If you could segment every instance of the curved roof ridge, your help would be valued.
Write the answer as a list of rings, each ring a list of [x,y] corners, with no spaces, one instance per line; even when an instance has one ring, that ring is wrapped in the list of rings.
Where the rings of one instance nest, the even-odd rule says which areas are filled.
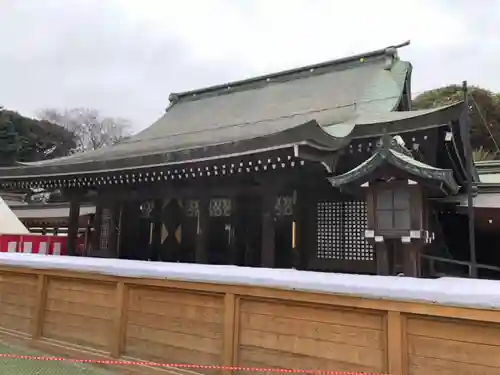
[[[397,45],[390,46],[380,49],[327,61],[304,66],[263,75],[206,87],[177,93],[172,93],[168,96],[172,104],[183,98],[190,96],[194,96],[217,92],[217,91],[222,90],[232,92],[228,88],[240,87],[249,84],[288,76],[313,70],[330,67],[335,67],[347,63],[358,62],[362,59],[367,59],[379,57],[384,55],[394,59],[397,58],[397,49],[410,45],[410,40]]]

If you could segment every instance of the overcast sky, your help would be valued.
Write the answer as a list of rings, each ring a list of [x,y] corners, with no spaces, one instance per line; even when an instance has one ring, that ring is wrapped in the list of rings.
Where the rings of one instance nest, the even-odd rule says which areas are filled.
[[[413,87],[414,92],[464,80],[500,92],[500,0],[348,0],[4,0],[0,0],[0,105],[29,116],[46,107],[65,108],[83,106],[97,108],[105,115],[129,118],[137,130],[144,128],[160,116],[168,104],[168,93],[191,89],[381,48],[411,39],[411,46],[400,50],[400,56],[414,64]]]

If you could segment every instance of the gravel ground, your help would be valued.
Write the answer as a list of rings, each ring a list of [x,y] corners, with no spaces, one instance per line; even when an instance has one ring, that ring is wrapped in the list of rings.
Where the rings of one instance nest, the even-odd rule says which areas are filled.
[[[72,363],[61,361],[47,361],[20,359],[0,357],[0,375],[8,375],[82,375],[119,375],[118,372],[107,370],[88,364]],[[49,357],[52,356],[32,349],[28,349],[13,345],[0,341],[0,354],[9,354],[35,356],[42,356]]]

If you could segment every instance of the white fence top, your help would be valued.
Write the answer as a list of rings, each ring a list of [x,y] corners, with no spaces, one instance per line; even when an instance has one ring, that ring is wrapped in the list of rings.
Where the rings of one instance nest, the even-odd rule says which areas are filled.
[[[178,263],[155,262],[94,258],[11,253],[0,253],[0,265],[43,269],[61,269],[137,278],[149,278],[211,283],[273,287],[280,289],[349,295],[369,298],[427,302],[446,305],[474,307],[493,309],[500,309],[500,281],[456,278],[424,279],[401,277],[355,275],[302,271],[290,269],[274,269]]]

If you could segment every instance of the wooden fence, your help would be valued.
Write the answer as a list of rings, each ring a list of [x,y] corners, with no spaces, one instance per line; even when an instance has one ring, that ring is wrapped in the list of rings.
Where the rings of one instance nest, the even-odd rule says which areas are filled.
[[[75,271],[45,270],[5,266],[0,269],[0,326],[3,339],[20,340],[53,353],[80,358],[123,358],[172,363],[363,372],[398,375],[495,375],[500,373],[500,311],[440,306],[432,304],[370,299],[338,295],[283,290],[256,286],[243,286],[110,276]],[[179,373],[232,374],[229,370],[206,370],[193,368],[180,370],[130,366],[125,370],[138,373],[165,371]]]

